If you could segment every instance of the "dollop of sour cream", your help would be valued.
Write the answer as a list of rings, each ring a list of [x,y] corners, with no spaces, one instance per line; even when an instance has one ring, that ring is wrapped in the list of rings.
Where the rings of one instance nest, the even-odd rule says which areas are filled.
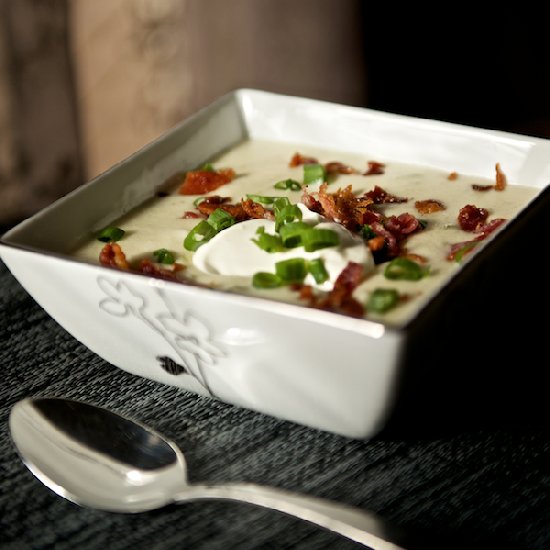
[[[258,238],[257,231],[262,226],[267,234],[276,234],[274,221],[263,219],[253,219],[237,223],[221,231],[197,250],[193,256],[193,263],[196,268],[207,274],[251,278],[256,272],[265,272],[274,273],[277,262],[293,258],[303,258],[307,260],[321,258],[329,275],[328,280],[320,284],[316,283],[312,275],[307,275],[303,283],[324,291],[331,291],[339,275],[349,262],[363,264],[366,275],[374,269],[374,260],[372,254],[361,238],[353,234],[341,225],[330,221],[316,213],[309,210],[305,205],[297,203],[303,215],[302,221],[318,228],[330,229],[338,233],[340,241],[338,245],[321,249],[314,252],[306,252],[303,247],[292,248],[282,252],[266,252],[253,241]]]

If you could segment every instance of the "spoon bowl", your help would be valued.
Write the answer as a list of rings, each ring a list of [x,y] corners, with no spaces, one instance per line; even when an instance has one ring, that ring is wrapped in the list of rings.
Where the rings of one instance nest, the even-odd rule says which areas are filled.
[[[275,488],[250,484],[188,484],[187,469],[183,453],[175,444],[141,423],[94,405],[71,399],[41,397],[23,399],[12,408],[9,421],[12,439],[24,463],[40,481],[59,495],[79,505],[113,512],[138,513],[162,507],[169,504],[202,499],[220,499],[244,502],[271,509],[306,520],[376,550],[397,550],[403,535],[370,513],[335,502],[293,493]],[[395,543],[389,542],[389,534]]]

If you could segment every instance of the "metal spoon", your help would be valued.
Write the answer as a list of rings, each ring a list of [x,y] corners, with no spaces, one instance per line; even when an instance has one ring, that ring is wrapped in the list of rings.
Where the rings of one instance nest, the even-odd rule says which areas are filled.
[[[12,408],[9,421],[12,439],[24,463],[40,481],[59,495],[79,505],[108,511],[134,513],[155,509],[169,504],[202,499],[224,499],[245,502],[279,511],[313,523],[376,550],[396,550],[402,547],[389,542],[382,521],[369,513],[334,502],[288,492],[283,490],[251,484],[235,484],[213,485],[188,483],[184,456],[175,444],[144,425],[104,409],[76,400],[56,398],[28,398],[19,402]]]

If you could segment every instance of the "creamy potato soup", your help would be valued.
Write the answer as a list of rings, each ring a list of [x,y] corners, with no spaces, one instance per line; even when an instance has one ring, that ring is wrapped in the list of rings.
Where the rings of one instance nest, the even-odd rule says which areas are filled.
[[[116,221],[100,235],[94,235],[74,252],[75,258],[190,284],[197,284],[248,295],[253,295],[380,321],[396,326],[408,320],[490,235],[501,228],[538,193],[538,188],[507,184],[505,167],[496,162],[493,180],[447,171],[286,143],[246,141],[186,174],[173,176],[159,195]]]

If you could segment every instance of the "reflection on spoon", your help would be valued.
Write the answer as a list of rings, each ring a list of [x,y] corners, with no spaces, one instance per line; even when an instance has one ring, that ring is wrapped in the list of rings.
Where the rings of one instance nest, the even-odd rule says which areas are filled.
[[[291,493],[283,490],[251,484],[226,484],[222,485],[188,484],[185,458],[176,445],[144,425],[101,408],[80,401],[57,398],[28,398],[16,403],[10,414],[11,437],[23,461],[38,479],[60,496],[83,506],[117,512],[135,513],[155,509],[169,504],[201,499],[223,499],[245,502],[279,511],[313,523],[376,550],[402,548],[388,541],[386,529],[381,520],[366,512],[330,501]]]

